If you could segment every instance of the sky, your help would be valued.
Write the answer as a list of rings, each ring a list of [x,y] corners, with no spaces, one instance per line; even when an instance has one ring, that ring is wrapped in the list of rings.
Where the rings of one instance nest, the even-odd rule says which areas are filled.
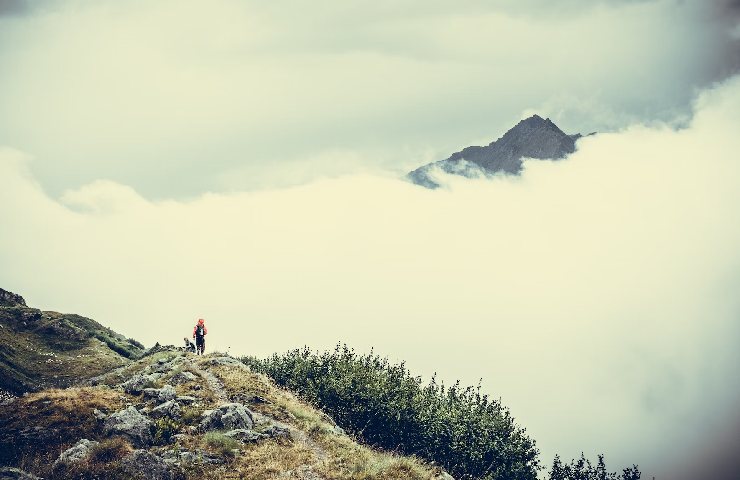
[[[660,1],[344,2],[36,2],[0,1],[0,287],[19,293],[34,307],[82,314],[146,343],[179,343],[197,317],[207,318],[210,348],[262,356],[304,345],[323,350],[340,341],[406,362],[414,373],[477,384],[502,401],[537,442],[546,465],[556,452],[566,458],[603,452],[613,470],[638,462],[648,479],[734,478],[740,446],[739,381],[740,295],[740,143],[739,2]],[[562,162],[527,161],[522,176],[472,180],[442,176],[445,187],[432,192],[400,180],[404,172],[472,144],[487,144],[533,112],[551,118],[567,132],[600,132],[579,141],[577,151]]]

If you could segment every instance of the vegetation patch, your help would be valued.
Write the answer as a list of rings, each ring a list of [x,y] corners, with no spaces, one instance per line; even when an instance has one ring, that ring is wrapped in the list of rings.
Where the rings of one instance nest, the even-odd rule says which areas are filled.
[[[515,422],[509,411],[500,402],[481,393],[479,388],[463,388],[457,383],[448,387],[433,378],[429,384],[423,385],[421,379],[410,374],[403,364],[394,365],[375,354],[359,355],[346,346],[338,345],[333,352],[314,353],[307,348],[273,356],[265,360],[244,357],[244,362],[253,369],[267,374],[279,384],[293,391],[331,415],[346,430],[368,444],[389,450],[416,456],[441,464],[456,477],[492,479],[535,480],[539,468],[536,445]]]
[[[209,450],[223,457],[235,457],[235,452],[239,450],[240,442],[219,432],[208,432],[203,437],[203,443]]]
[[[95,409],[108,413],[124,408],[118,393],[104,387],[84,387],[86,388],[53,389],[28,395],[15,400],[12,405],[12,416],[7,412],[0,413],[0,444],[8,446],[0,449],[0,465],[17,465],[30,456],[41,457],[48,456],[55,460],[60,452],[71,446],[78,440],[84,438],[95,440],[99,439],[102,433],[94,413]]]

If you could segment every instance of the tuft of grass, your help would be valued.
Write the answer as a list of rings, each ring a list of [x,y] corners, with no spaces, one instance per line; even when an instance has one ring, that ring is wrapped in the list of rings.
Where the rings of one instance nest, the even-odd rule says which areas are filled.
[[[124,438],[116,436],[102,440],[98,445],[96,445],[91,449],[89,461],[91,463],[109,463],[120,459],[133,451],[132,445]]]
[[[238,450],[240,446],[240,442],[227,436],[220,432],[208,432],[203,437],[203,442],[208,449],[224,457],[235,457],[235,450]]]

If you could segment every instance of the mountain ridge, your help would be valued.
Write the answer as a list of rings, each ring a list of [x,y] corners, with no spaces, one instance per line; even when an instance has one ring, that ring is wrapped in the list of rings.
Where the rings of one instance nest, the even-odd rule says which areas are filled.
[[[527,158],[546,160],[561,160],[576,150],[576,141],[583,136],[579,133],[567,135],[551,120],[536,114],[520,121],[496,140],[485,146],[470,146],[454,153],[445,159],[424,165],[408,173],[405,177],[413,183],[431,189],[435,189],[441,186],[435,178],[436,171],[473,178],[495,174],[519,175],[522,169],[522,159]]]

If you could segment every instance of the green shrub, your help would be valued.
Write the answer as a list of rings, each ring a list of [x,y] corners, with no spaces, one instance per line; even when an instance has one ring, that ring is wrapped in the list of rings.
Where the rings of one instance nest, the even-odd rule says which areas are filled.
[[[172,436],[176,434],[180,431],[182,424],[179,422],[170,418],[165,417],[154,420],[151,427],[152,434],[155,444],[167,444],[171,442]]]
[[[254,370],[267,374],[278,384],[291,390],[331,415],[340,426],[366,443],[385,449],[418,456],[441,465],[458,479],[479,479],[536,480],[539,465],[535,443],[514,421],[509,412],[500,402],[480,393],[480,386],[463,388],[457,383],[448,387],[432,378],[429,384],[423,385],[420,377],[412,377],[403,363],[394,365],[371,352],[361,356],[345,345],[338,345],[333,352],[314,353],[306,347],[262,360],[247,356],[241,360]]]
[[[582,452],[580,460],[572,460],[570,464],[563,464],[558,456],[555,457],[551,471],[550,470],[549,480],[639,480],[641,477],[641,473],[636,465],[623,470],[621,474],[613,472],[607,472],[603,455],[598,455],[597,465],[593,466],[585,457]]]

